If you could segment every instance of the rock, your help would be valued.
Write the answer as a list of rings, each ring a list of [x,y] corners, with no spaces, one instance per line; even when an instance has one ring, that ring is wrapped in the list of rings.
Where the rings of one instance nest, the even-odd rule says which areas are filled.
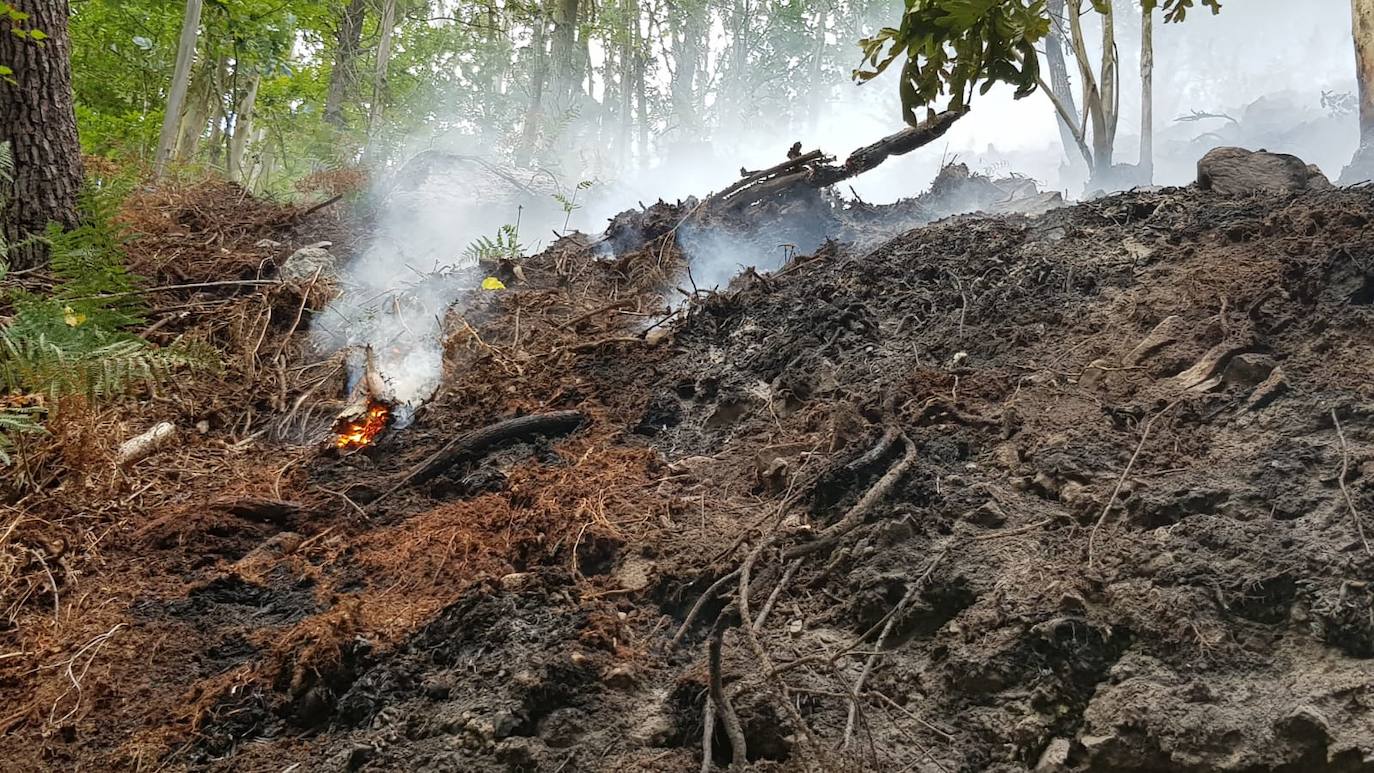
[[[534,586],[538,582],[538,577],[532,573],[511,573],[500,578],[500,585],[504,591],[514,593],[526,590]]]
[[[637,680],[634,669],[629,664],[620,664],[610,668],[602,675],[602,681],[609,686],[620,689],[627,689],[632,687],[636,684]]]
[[[1246,194],[1256,192],[1284,193],[1303,190],[1329,188],[1331,184],[1320,171],[1292,155],[1249,150],[1235,147],[1220,147],[1209,151],[1198,163],[1198,187],[1202,190],[1225,195]]]
[[[655,569],[654,563],[643,558],[631,556],[624,559],[613,574],[613,580],[620,589],[628,591],[642,591],[650,585]]]
[[[1265,381],[1277,366],[1276,360],[1266,355],[1254,353],[1245,353],[1233,357],[1225,368],[1223,379],[1224,383],[1234,386],[1243,386],[1248,387],[1257,385]]]
[[[279,271],[279,276],[283,281],[293,283],[303,283],[310,282],[318,272],[320,281],[334,280],[338,274],[338,261],[327,249],[333,245],[329,242],[320,242],[299,249],[283,262]]]
[[[1288,386],[1281,366],[1276,366],[1256,388],[1247,400],[1247,405],[1250,410],[1258,410],[1266,406],[1287,391]]]
[[[1310,739],[1322,739],[1330,737],[1330,722],[1321,711],[1312,705],[1303,705],[1296,708],[1283,718],[1278,721],[1277,725],[1279,730],[1292,737]]]
[[[446,699],[450,696],[453,684],[451,679],[446,676],[441,675],[425,679],[422,685],[422,690],[426,696],[436,700],[442,700]]]
[[[1069,740],[1064,738],[1055,738],[1049,744],[1041,755],[1034,769],[1035,773],[1055,773],[1066,769],[1071,749],[1071,744]]]
[[[1006,514],[996,502],[988,501],[982,505],[964,514],[963,519],[975,525],[986,528],[996,528],[1002,526],[1007,520]]]

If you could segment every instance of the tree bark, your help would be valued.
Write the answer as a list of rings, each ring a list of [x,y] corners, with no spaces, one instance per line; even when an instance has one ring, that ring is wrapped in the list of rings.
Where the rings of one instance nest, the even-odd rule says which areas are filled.
[[[361,39],[366,16],[366,0],[351,0],[341,14],[337,34],[334,64],[331,70],[324,111],[324,121],[342,129],[347,123],[343,110],[343,104],[356,85],[356,65],[361,45]]]
[[[1153,38],[1153,13],[1149,10],[1142,10],[1141,74],[1142,90],[1142,114],[1139,167],[1143,179],[1149,184],[1153,184],[1153,71],[1154,61]]]
[[[178,142],[173,157],[183,159],[190,159],[195,155],[207,124],[211,108],[210,103],[213,94],[212,87],[212,67],[217,63],[206,60],[194,69],[188,93],[188,101],[183,111]]]
[[[580,71],[578,46],[576,38],[580,0],[556,0],[551,50],[554,78],[553,96],[557,107],[563,109],[571,106],[573,96],[577,91]]]
[[[537,145],[542,116],[545,85],[548,75],[548,57],[545,51],[545,40],[547,24],[543,17],[539,16],[534,20],[533,39],[531,47],[534,60],[531,68],[530,99],[523,122],[521,139],[515,155],[516,164],[523,167],[532,159]]]
[[[15,164],[15,174],[10,190],[4,191],[5,210],[0,213],[0,225],[11,244],[43,231],[50,221],[69,227],[78,224],[78,194],[83,180],[83,165],[77,131],[71,78],[68,0],[10,0],[20,10],[30,14],[28,28],[42,31],[48,37],[41,45],[0,29],[0,61],[13,70],[14,84],[0,82],[0,143],[9,143]],[[9,261],[15,269],[32,268],[44,259],[44,250],[36,247],[11,250]]]
[[[1374,179],[1374,0],[1352,0],[1352,29],[1356,58],[1356,71],[1358,88],[1360,143],[1354,157],[1338,179],[1341,184],[1350,185]]]
[[[389,59],[394,33],[396,9],[396,0],[383,0],[382,12],[379,28],[379,35],[373,92],[373,96],[369,108],[368,127],[369,149],[376,150],[372,147],[374,134],[378,127],[387,93]]]
[[[1352,27],[1355,46],[1359,100],[1359,120],[1362,144],[1367,145],[1374,145],[1374,0],[1352,0]]]
[[[228,162],[228,172],[231,178],[241,183],[247,183],[247,170],[244,166],[245,153],[251,135],[254,110],[257,96],[261,81],[261,74],[255,73],[243,98],[235,112],[233,133],[230,143]]]
[[[203,0],[186,0],[186,8],[178,46],[177,58],[157,151],[155,157],[155,175],[163,173],[174,149],[189,83],[192,66],[194,61]]]
[[[1049,0],[1047,6],[1051,23],[1050,32],[1045,42],[1047,63],[1050,76],[1050,97],[1058,100],[1064,111],[1074,118],[1072,122],[1056,110],[1057,121],[1066,158],[1072,167],[1080,167],[1079,159],[1091,164],[1090,159],[1083,159],[1080,153],[1081,137],[1077,137],[1078,127],[1077,118],[1079,114],[1064,53],[1065,33],[1064,0]]]

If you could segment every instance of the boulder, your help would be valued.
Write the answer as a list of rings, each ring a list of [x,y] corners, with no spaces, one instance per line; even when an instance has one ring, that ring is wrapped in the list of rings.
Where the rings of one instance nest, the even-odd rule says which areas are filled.
[[[318,273],[319,281],[329,282],[335,279],[338,273],[338,261],[327,249],[333,245],[329,242],[320,242],[299,249],[284,261],[278,274],[283,281],[295,284],[310,282]]]
[[[1198,163],[1198,187],[1202,190],[1228,195],[1262,192],[1284,193],[1312,189],[1331,188],[1331,184],[1319,169],[1292,155],[1268,152],[1264,150],[1252,151],[1236,147],[1220,147],[1209,151]]]

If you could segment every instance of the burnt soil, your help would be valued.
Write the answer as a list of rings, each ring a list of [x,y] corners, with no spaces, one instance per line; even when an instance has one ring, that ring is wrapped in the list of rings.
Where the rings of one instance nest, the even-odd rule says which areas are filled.
[[[113,479],[72,474],[13,504],[42,524],[15,531],[22,590],[0,635],[0,687],[8,697],[0,748],[7,770],[418,771],[698,771],[702,765],[712,630],[722,631],[722,685],[748,743],[736,750],[723,720],[712,719],[711,766],[763,771],[1350,771],[1374,769],[1374,521],[1374,444],[1374,192],[1359,189],[1233,198],[1173,189],[1122,194],[1037,216],[954,217],[869,246],[826,245],[771,276],[745,275],[721,293],[696,293],[682,320],[643,337],[665,304],[662,241],[606,259],[575,237],[530,260],[507,292],[473,294],[447,345],[449,379],[413,426],[343,459],[306,440],[323,420],[290,412],[303,387],[286,375],[312,360],[285,329],[302,298],[244,294],[243,309],[277,309],[270,337],[224,331],[218,345],[278,353],[279,364],[223,376],[225,397],[178,397],[118,426],[123,438],[156,417],[187,423],[216,416],[204,434]],[[519,441],[370,506],[369,502],[454,435],[509,417],[570,408],[587,416],[575,434]],[[729,580],[682,626],[708,587],[747,564],[749,616],[763,625],[741,624],[739,583]],[[663,205],[641,217],[671,223],[681,210]],[[340,391],[341,373],[328,373],[317,395]],[[316,240],[297,225],[284,249]]]

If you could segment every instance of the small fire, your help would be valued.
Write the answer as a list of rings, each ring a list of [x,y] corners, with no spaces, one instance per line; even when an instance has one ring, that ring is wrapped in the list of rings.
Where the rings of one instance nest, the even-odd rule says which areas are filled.
[[[385,404],[377,401],[370,401],[364,414],[351,418],[341,418],[335,427],[335,448],[349,451],[363,448],[371,444],[380,433],[389,425],[392,410]]]

